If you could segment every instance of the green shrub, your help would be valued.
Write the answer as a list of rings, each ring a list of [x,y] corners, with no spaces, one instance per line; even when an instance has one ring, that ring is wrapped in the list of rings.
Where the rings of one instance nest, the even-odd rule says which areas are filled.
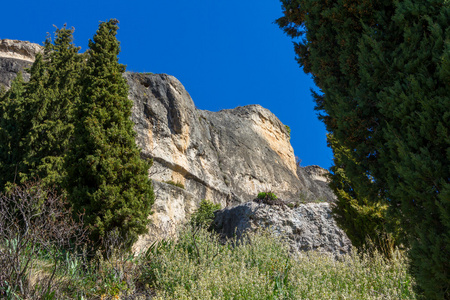
[[[273,201],[277,199],[277,197],[274,193],[270,192],[260,192],[257,197],[258,199],[263,200],[271,200]]]
[[[287,125],[285,125],[285,127],[287,131],[289,138],[290,140],[291,134],[291,130],[289,126]]]
[[[165,183],[175,186],[180,188],[185,189],[185,188],[184,184],[179,181],[175,182],[171,180],[167,180],[169,181],[165,181]]]
[[[267,205],[273,205],[286,206],[286,202],[282,200],[277,198],[277,197],[274,193],[270,192],[260,192],[257,197],[254,201],[258,203],[263,203]]]
[[[200,226],[209,227],[213,221],[214,219],[214,211],[221,209],[221,208],[220,204],[215,204],[212,202],[208,200],[203,199],[200,203],[200,205],[197,211],[191,216],[191,220],[190,223],[194,226]]]

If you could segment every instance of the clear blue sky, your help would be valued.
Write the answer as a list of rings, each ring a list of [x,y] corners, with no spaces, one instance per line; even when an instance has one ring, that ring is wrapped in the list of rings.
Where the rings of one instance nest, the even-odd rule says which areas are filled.
[[[303,166],[315,164],[328,169],[332,163],[332,152],[326,145],[326,133],[324,125],[318,121],[310,91],[314,86],[313,81],[299,67],[295,60],[292,42],[273,22],[282,15],[280,2],[276,0],[170,0],[124,0],[34,1],[15,0],[2,3],[2,15],[0,19],[0,38],[25,40],[41,44],[45,40],[47,32],[54,33],[53,24],[61,28],[64,23],[75,28],[75,44],[82,47],[82,52],[86,50],[88,41],[94,34],[100,21],[116,18],[120,21],[118,38],[121,43],[120,62],[127,65],[127,71],[166,73],[178,78],[189,92],[198,108],[215,111],[251,104],[259,104],[270,110],[285,124],[291,127],[291,140],[295,153],[302,161]]]

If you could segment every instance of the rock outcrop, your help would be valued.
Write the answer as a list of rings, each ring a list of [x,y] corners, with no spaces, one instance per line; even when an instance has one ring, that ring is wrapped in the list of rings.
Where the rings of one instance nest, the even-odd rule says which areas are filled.
[[[30,62],[34,62],[36,54],[42,51],[42,47],[37,44],[26,41],[13,40],[7,39],[2,39],[0,42],[0,55],[1,57],[17,59]]]
[[[0,41],[0,86],[5,86],[3,87],[9,88],[12,80],[16,77],[17,73],[30,66],[33,61],[36,54],[41,51],[42,47],[36,44],[28,42],[15,40],[4,39]],[[28,77],[28,74],[24,73],[24,77],[27,81]]]
[[[350,241],[343,231],[338,227],[331,214],[330,203],[315,203],[301,204],[296,207],[291,207],[284,205],[269,205],[252,201],[232,207],[228,207],[216,212],[214,224],[216,230],[228,238],[236,236],[238,238],[244,233],[248,231],[254,231],[260,228],[267,228],[287,241],[293,251],[308,251],[312,250],[331,253],[335,255],[341,255],[350,253],[352,246]]]
[[[307,202],[318,199],[328,202],[334,201],[334,196],[326,184],[324,175],[327,171],[316,166],[303,168],[299,166],[289,141],[289,133],[279,119],[268,110],[258,105],[252,105],[214,112],[196,109],[192,99],[181,83],[175,77],[163,74],[124,73],[129,86],[129,98],[134,102],[132,116],[137,134],[137,143],[142,150],[142,157],[153,159],[153,165],[148,174],[153,180],[156,197],[149,236],[143,236],[135,248],[140,249],[146,245],[148,241],[171,233],[196,210],[201,199],[207,199],[226,207],[246,202],[252,199],[261,191],[271,191],[285,200]],[[13,77],[21,70],[30,64],[41,47],[27,42],[0,40],[0,83],[8,87]]]

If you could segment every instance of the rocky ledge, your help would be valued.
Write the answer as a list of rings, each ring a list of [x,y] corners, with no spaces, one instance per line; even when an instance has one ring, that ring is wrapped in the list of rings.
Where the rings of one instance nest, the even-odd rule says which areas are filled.
[[[24,41],[6,39],[2,39],[0,42],[0,57],[17,59],[26,61],[30,62],[34,62],[36,54],[42,51],[42,47],[37,44]]]
[[[261,228],[267,228],[277,235],[280,236],[289,244],[292,251],[311,251],[311,250],[331,253],[336,256],[350,253],[352,246],[350,241],[343,231],[338,227],[331,214],[331,210],[330,203],[316,203],[300,204],[296,206],[282,205],[271,205],[253,201],[220,210],[215,213],[214,227],[220,233],[229,238],[235,236],[239,237],[246,232],[250,231],[254,231]]]
[[[2,86],[6,88],[9,88],[12,80],[16,77],[17,73],[31,66],[31,64],[34,60],[35,55],[42,50],[42,47],[36,44],[28,42],[15,40],[6,39],[2,39],[0,42],[0,87]],[[23,73],[25,80],[28,80],[28,73]]]

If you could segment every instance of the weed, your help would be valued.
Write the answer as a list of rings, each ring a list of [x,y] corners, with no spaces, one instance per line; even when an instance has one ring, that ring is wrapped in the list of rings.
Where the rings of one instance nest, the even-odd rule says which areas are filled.
[[[270,192],[262,192],[258,193],[258,194],[257,198],[261,200],[269,200],[273,201],[277,199],[277,197],[274,193]]]
[[[179,181],[175,182],[173,180],[169,180],[164,182],[166,183],[180,188],[185,189],[185,188],[184,184]]]
[[[270,192],[260,192],[257,197],[254,201],[258,203],[263,203],[269,205],[277,205],[284,206],[285,204],[285,202],[277,198],[277,197],[274,193]]]
[[[205,228],[196,228],[188,227],[181,234],[177,242],[171,242],[170,247],[161,247],[146,258],[151,276],[156,295],[154,299],[417,299],[412,288],[413,281],[407,272],[407,262],[400,251],[394,260],[388,261],[378,254],[374,256],[360,255],[354,251],[352,255],[342,256],[338,261],[332,256],[321,253],[311,252],[294,257],[289,252],[286,246],[269,232],[264,230],[249,234],[239,241],[230,241],[225,244],[221,244],[217,235],[207,232]]]
[[[286,130],[288,134],[289,139],[290,141],[291,134],[291,130],[289,126],[287,125],[285,125]]]

